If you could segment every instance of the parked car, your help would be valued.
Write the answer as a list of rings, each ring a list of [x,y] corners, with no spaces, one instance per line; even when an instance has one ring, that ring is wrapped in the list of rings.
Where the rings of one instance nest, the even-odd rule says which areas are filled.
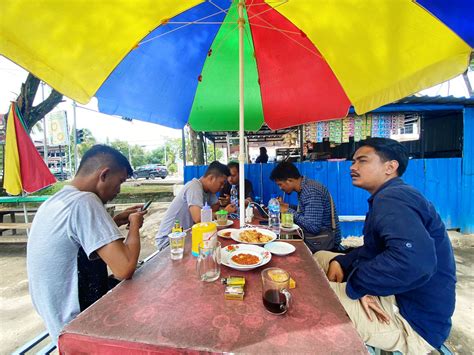
[[[59,181],[69,180],[71,177],[71,175],[69,171],[65,169],[61,170],[60,168],[50,168],[51,173],[55,176],[55,178]]]
[[[141,166],[137,167],[133,174],[133,178],[136,179],[140,178],[153,179],[159,177],[163,179],[168,175],[168,171],[166,167],[161,165],[155,164],[147,164],[149,165]]]

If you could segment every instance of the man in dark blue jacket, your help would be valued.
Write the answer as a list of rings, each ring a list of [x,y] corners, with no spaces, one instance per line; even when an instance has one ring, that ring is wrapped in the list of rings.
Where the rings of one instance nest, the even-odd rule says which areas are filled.
[[[367,190],[371,195],[368,201],[369,207],[364,227],[364,245],[345,255],[323,251],[315,254],[316,259],[326,272],[331,285],[366,344],[389,351],[400,351],[405,354],[423,354],[439,348],[449,335],[455,303],[455,263],[451,244],[444,225],[432,204],[424,198],[420,192],[403,182],[401,178],[408,163],[408,155],[405,148],[394,140],[383,138],[373,138],[362,142],[361,146],[354,154],[351,175],[353,185]]]

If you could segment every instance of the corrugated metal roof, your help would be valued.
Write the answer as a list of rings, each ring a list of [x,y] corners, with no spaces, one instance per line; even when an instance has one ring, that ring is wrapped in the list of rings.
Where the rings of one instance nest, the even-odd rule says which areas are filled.
[[[446,104],[456,104],[461,105],[470,106],[474,105],[474,98],[469,98],[449,96],[417,96],[415,95],[413,96],[406,97],[394,103],[395,104],[441,104],[439,105]]]
[[[469,98],[449,96],[409,96],[390,104],[383,106],[375,111],[383,112],[384,111],[390,112],[394,110],[398,112],[403,112],[403,105],[407,105],[407,112],[417,112],[418,108],[422,109],[424,105],[431,105],[428,107],[439,106],[441,110],[443,105],[474,106],[474,98]],[[245,136],[248,137],[249,142],[263,142],[282,141],[282,137],[284,134],[298,129],[297,126],[275,131],[270,130],[265,123],[260,130],[256,132],[245,132]],[[226,141],[227,132],[208,132],[204,135],[217,143],[225,143]],[[452,107],[446,107],[447,110],[452,110]],[[463,108],[458,107],[455,109],[459,110]],[[349,112],[354,113],[353,108]]]

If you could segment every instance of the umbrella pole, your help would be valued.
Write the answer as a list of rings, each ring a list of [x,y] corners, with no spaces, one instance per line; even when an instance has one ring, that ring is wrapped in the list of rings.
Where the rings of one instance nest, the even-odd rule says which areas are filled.
[[[244,0],[239,0],[238,9],[239,16],[238,20],[239,34],[239,182],[239,209],[240,225],[242,228],[245,224],[245,183],[244,164],[245,160],[244,139],[244,60],[243,43],[244,19],[243,14]]]

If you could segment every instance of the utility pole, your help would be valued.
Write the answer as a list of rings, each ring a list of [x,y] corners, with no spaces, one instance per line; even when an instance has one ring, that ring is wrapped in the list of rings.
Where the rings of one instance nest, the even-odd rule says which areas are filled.
[[[73,108],[73,130],[74,148],[74,152],[75,156],[74,163],[75,161],[74,168],[74,175],[76,174],[78,167],[78,153],[77,140],[76,133],[77,129],[76,118],[76,107],[77,105],[75,100],[74,99],[72,104]]]
[[[44,143],[44,159],[45,163],[49,168],[48,163],[48,154],[47,135],[47,125],[46,114],[43,118],[43,123]],[[44,102],[44,87],[45,83],[42,81],[40,82],[41,86],[42,98],[42,102]]]
[[[182,129],[182,143],[183,161],[183,170],[184,172],[184,167],[186,167],[186,143],[184,127]]]
[[[72,165],[71,146],[70,136],[68,136],[67,142],[68,148],[68,157],[69,155],[68,164],[68,169],[71,175],[71,177],[73,177],[75,173],[73,168]],[[69,135],[69,122],[67,116],[67,111],[66,114],[66,131],[68,135]]]

